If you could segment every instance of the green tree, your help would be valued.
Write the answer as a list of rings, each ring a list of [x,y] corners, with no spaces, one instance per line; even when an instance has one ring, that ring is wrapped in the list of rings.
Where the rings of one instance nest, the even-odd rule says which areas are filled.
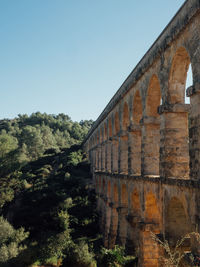
[[[5,130],[3,130],[0,135],[0,158],[4,158],[8,153],[18,148],[18,142],[17,138],[14,137],[6,133]]]
[[[21,251],[25,249],[25,245],[24,247],[23,242],[28,236],[28,233],[23,231],[25,230],[22,228],[15,230],[11,224],[5,219],[2,217],[0,217],[0,262],[3,263],[4,263],[11,259],[16,257]]]
[[[28,153],[30,157],[30,159],[36,159],[44,152],[45,148],[45,146],[42,139],[41,130],[38,128],[31,126],[27,125],[29,126],[25,126],[22,130],[21,139],[21,145],[25,143],[26,144]]]

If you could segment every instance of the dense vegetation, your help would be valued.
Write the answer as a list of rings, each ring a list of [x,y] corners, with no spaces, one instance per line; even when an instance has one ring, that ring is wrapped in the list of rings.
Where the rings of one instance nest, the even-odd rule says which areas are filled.
[[[80,145],[91,126],[92,121],[72,122],[68,116],[63,114],[55,115],[42,114],[38,112],[28,116],[23,114],[12,120],[0,120],[0,229],[0,266],[63,266],[74,267],[83,266],[114,266],[118,263],[122,266],[131,259],[124,257],[124,249],[116,247],[113,251],[102,248],[102,242],[98,227],[98,220],[96,210],[96,197],[91,185],[90,169]]]

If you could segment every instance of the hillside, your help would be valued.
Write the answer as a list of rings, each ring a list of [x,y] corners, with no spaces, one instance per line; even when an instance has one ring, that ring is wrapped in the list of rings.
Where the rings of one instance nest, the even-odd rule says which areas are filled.
[[[34,113],[30,116],[24,115],[12,120],[0,120],[0,226],[0,266],[16,267],[41,266],[86,267],[126,266],[133,258],[125,258],[124,249],[117,247],[112,250],[103,249],[102,239],[98,225],[98,216],[96,210],[96,195],[93,189],[90,168],[80,144],[91,126],[93,121],[73,122],[67,115],[61,114],[56,116],[38,113]]]

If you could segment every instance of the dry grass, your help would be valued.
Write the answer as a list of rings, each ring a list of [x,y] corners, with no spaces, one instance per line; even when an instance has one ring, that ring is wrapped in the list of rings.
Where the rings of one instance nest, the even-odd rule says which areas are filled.
[[[170,267],[178,267],[183,266],[183,261],[182,261],[186,253],[186,252],[184,249],[183,244],[185,241],[194,237],[200,245],[200,234],[196,232],[192,232],[185,235],[185,236],[177,241],[175,247],[170,247],[168,240],[164,239],[163,241],[158,238],[154,233],[151,233],[152,239],[157,243],[158,243],[161,248],[164,249],[165,255],[160,257],[160,259],[164,265],[161,266]],[[191,255],[190,259],[192,263],[193,261],[194,263],[194,257]],[[191,265],[193,266],[195,267],[195,265]]]

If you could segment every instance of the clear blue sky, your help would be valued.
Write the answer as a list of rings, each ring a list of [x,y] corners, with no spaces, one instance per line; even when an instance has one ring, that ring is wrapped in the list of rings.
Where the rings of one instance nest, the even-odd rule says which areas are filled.
[[[24,113],[30,114],[37,111],[54,114],[67,113],[73,120],[90,119],[95,120],[113,95],[179,8],[185,1],[183,0],[80,0],[0,0],[0,92],[0,118],[11,118]]]

